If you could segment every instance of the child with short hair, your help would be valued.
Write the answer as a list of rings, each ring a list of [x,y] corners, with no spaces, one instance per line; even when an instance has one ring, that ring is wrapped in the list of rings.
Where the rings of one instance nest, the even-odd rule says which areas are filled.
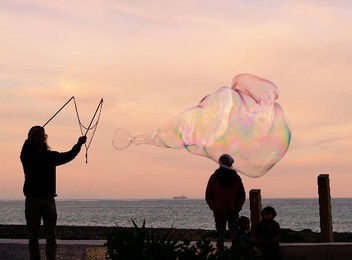
[[[281,232],[280,226],[278,222],[274,220],[277,214],[274,208],[270,206],[264,208],[261,212],[261,216],[262,218],[260,222],[256,226],[254,230],[254,237],[255,241],[257,241],[259,245],[259,249],[264,260],[270,259],[271,260],[275,260],[280,259],[280,250],[279,243]]]

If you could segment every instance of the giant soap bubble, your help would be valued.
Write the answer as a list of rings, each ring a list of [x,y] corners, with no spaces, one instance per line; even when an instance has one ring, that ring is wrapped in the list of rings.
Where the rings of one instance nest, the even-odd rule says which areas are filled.
[[[269,171],[285,154],[290,144],[291,134],[283,110],[279,104],[275,101],[278,97],[277,87],[269,81],[250,74],[240,74],[233,78],[232,87],[222,87],[215,92],[203,98],[197,106],[188,108],[179,115],[153,133],[148,135],[132,136],[127,130],[119,128],[114,130],[113,146],[117,149],[126,149],[131,143],[138,144],[149,144],[162,147],[179,149],[184,148],[194,154],[209,158],[218,163],[218,158],[225,153],[230,154],[235,160],[233,167],[238,171],[250,177],[260,177]]]

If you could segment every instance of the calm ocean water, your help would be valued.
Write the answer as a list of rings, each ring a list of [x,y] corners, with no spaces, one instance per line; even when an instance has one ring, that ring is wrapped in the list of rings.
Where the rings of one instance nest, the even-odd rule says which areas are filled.
[[[162,228],[168,228],[172,226],[175,228],[214,230],[214,220],[212,214],[204,200],[200,199],[191,199],[179,200],[171,199],[149,200],[57,200],[58,220],[58,225],[89,226],[113,226],[117,225],[125,227],[132,227],[131,218],[140,226],[145,218],[147,227]],[[319,211],[318,199],[262,199],[262,206],[273,206],[277,211],[278,215],[276,219],[280,224],[282,228],[288,228],[298,231],[304,229],[310,229],[317,232],[320,232]],[[337,232],[352,232],[352,198],[339,199],[332,199],[333,230]],[[0,224],[25,224],[24,211],[24,200],[0,200]],[[247,200],[240,215],[249,216],[249,202]]]

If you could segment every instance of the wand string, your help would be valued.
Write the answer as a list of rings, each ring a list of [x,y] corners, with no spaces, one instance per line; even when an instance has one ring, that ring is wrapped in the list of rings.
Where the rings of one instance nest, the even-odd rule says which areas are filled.
[[[95,133],[101,113],[102,109],[103,102],[103,98],[102,98],[99,103],[94,114],[88,127],[86,130],[86,133],[83,135],[87,136],[86,135],[89,130],[94,128],[92,136],[87,146],[85,143],[86,151],[86,163],[88,163],[88,150],[89,148]],[[95,118],[98,111],[99,109],[99,114],[95,125],[91,128],[90,128],[93,122],[94,118]]]
[[[95,112],[87,129],[85,135],[86,135],[88,131],[89,131],[95,117],[98,111],[98,110],[102,105],[103,100],[102,98],[98,105],[98,107],[97,107]]]

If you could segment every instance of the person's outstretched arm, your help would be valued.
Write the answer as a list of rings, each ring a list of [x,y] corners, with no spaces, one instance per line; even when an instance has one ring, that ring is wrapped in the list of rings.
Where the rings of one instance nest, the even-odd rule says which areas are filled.
[[[77,156],[81,149],[81,147],[85,142],[86,144],[87,137],[85,136],[81,136],[80,138],[79,136],[78,142],[74,145],[70,151],[64,152],[58,152],[54,151],[50,152],[55,165],[57,166],[60,165],[64,164],[71,161],[72,160]]]

